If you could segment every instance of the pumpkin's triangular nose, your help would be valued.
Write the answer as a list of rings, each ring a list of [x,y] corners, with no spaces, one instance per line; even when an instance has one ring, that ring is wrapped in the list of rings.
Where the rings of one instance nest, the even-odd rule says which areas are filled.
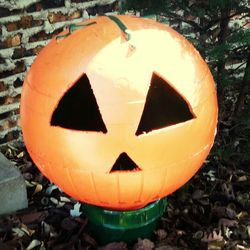
[[[111,173],[115,171],[139,171],[141,170],[131,158],[124,152],[120,154],[113,166],[110,172]]]

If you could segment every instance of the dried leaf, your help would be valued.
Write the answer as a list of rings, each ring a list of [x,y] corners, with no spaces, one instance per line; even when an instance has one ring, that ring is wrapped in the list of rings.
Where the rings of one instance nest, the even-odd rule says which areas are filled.
[[[41,201],[40,201],[43,206],[47,206],[49,203],[49,198],[47,197],[42,197]]]
[[[78,223],[71,218],[67,218],[67,217],[63,219],[61,223],[61,227],[65,230],[70,231],[76,229],[78,225]]]
[[[29,236],[33,235],[35,232],[36,231],[29,228],[24,224],[21,224],[21,230],[22,230]]]
[[[21,238],[22,237],[25,235],[31,236],[32,235],[35,233],[35,230],[32,230],[28,228],[25,224],[21,224],[21,227],[20,228],[18,227],[12,229],[13,235],[14,235]]]
[[[102,247],[98,248],[100,250],[127,250],[128,248],[126,243],[122,242],[112,242],[114,243],[110,243]]]
[[[219,218],[225,217],[231,219],[235,219],[236,217],[236,213],[233,209],[226,207],[221,206],[217,206],[213,208],[213,214],[217,216]]]
[[[89,235],[85,233],[83,233],[83,237],[84,241],[95,247],[97,246],[97,243],[94,238],[93,238]]]
[[[14,236],[16,236],[20,238],[24,236],[25,234],[25,233],[22,229],[18,228],[13,228],[12,231]]]
[[[40,246],[39,249],[40,250],[46,250],[46,248],[44,242],[42,241]]]
[[[247,240],[249,238],[248,235],[248,228],[246,226],[242,226],[234,230],[234,236],[240,239]]]
[[[236,227],[238,225],[238,221],[236,220],[232,220],[224,218],[221,218],[218,223],[218,227],[221,228],[232,227]]]
[[[229,239],[232,234],[232,232],[227,226],[224,230],[224,235]]]
[[[226,209],[226,213],[227,217],[231,219],[235,219],[237,216],[236,212],[234,212],[236,211],[228,207]]]
[[[200,240],[203,236],[204,235],[203,231],[200,230],[196,232],[195,233],[193,236],[194,239],[199,239]]]
[[[45,236],[49,236],[51,231],[51,229],[50,225],[43,221],[41,222],[42,230]]]
[[[16,157],[19,159],[24,157],[24,151],[20,152],[19,155],[18,153]]]
[[[32,240],[26,249],[27,250],[31,250],[35,248],[36,247],[41,245],[41,241],[40,241],[36,239],[35,239],[33,240]]]
[[[204,191],[199,189],[198,189],[194,191],[192,195],[192,198],[196,200],[201,199],[203,197],[204,193]]]
[[[221,242],[219,241],[215,242],[210,242],[208,243],[207,250],[222,250],[222,248],[224,244],[221,240]]]
[[[59,203],[59,202],[56,198],[52,197],[50,197],[50,200],[53,204],[58,205]]]
[[[60,208],[64,206],[65,204],[65,202],[58,201],[56,198],[52,197],[50,197],[50,201],[54,204],[55,204],[57,208]]]
[[[203,205],[205,205],[203,206],[209,205],[210,201],[208,198],[202,197],[204,198],[199,199],[198,202]]]
[[[24,179],[29,183],[33,178],[34,178],[32,174],[28,172],[24,173],[23,174]],[[25,185],[28,186],[28,184]]]
[[[40,212],[30,212],[26,214],[24,214],[20,216],[20,220],[25,224],[36,223],[34,222],[38,223],[44,220],[48,215],[48,211],[42,211]]]
[[[160,241],[164,240],[167,236],[167,232],[163,229],[159,229],[154,232],[157,237],[158,240]]]
[[[222,191],[223,191],[228,199],[233,199],[234,201],[235,197],[235,196],[233,188],[231,183],[223,183],[221,186]]]
[[[14,225],[13,221],[10,220],[8,216],[5,220],[3,216],[2,218],[0,215],[0,233],[6,233],[12,230],[13,226],[14,226],[13,223]]]
[[[136,250],[150,250],[154,248],[154,243],[148,239],[138,239],[138,242],[135,244],[133,249]]]
[[[69,198],[62,196],[60,197],[60,201],[65,203],[70,202],[72,202]]]
[[[182,250],[183,248],[176,247],[176,246],[164,245],[165,246],[161,246],[154,249],[156,250]]]
[[[87,225],[88,219],[87,218],[75,217],[74,216],[74,220],[81,224],[81,225],[85,227]]]
[[[237,182],[244,182],[248,180],[248,177],[245,175],[238,177]]]
[[[247,228],[248,237],[250,238],[250,225],[248,225]]]
[[[0,241],[0,249],[5,250],[16,250],[11,246],[10,246],[6,243],[4,243]]]
[[[33,195],[37,194],[37,193],[42,191],[43,187],[41,184],[37,183],[36,182],[36,186],[35,189],[33,193]]]
[[[12,145],[8,145],[9,148],[8,148],[4,154],[7,158],[14,158],[15,155],[16,157],[16,152],[19,150],[17,149],[16,148],[11,146]]]
[[[217,233],[216,230],[214,230],[210,233],[205,232],[203,238],[200,240],[204,242],[218,241],[222,241],[224,239],[222,233],[222,232],[220,229]]]
[[[70,210],[70,215],[73,217],[77,217],[81,215],[83,213],[80,211],[81,207],[81,203],[77,202],[74,206],[74,208]]]
[[[210,170],[206,173],[203,173],[203,175],[208,177],[209,180],[214,181],[216,180],[215,175],[216,171],[212,170]]]
[[[26,180],[25,181],[26,187],[29,188],[34,187],[34,186],[30,181]]]
[[[239,220],[243,218],[247,217],[250,215],[245,211],[241,211],[240,213],[236,215],[236,216]]]
[[[59,188],[56,186],[57,185],[52,184],[50,184],[46,189],[45,193],[48,195],[50,195],[54,189],[55,190]]]
[[[186,235],[186,232],[182,230],[176,230],[177,235],[179,236]]]

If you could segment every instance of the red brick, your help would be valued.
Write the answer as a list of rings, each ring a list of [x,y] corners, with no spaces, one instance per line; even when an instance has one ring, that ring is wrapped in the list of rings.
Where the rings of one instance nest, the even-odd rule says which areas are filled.
[[[82,13],[80,11],[76,11],[72,13],[69,17],[70,20],[82,17]]]
[[[2,17],[9,16],[11,12],[9,12],[11,11],[6,8],[4,8],[0,7],[0,17]]]
[[[7,90],[9,88],[3,83],[5,82],[0,82],[0,92]]]
[[[32,24],[33,28],[35,26],[39,26],[43,25],[44,21],[42,20],[33,20]]]
[[[29,42],[33,42],[46,40],[51,38],[52,36],[52,34],[46,34],[46,33],[45,31],[42,31],[38,32],[38,33],[34,35],[29,38]]]
[[[34,12],[41,11],[43,8],[41,3],[36,3],[34,4],[29,7],[28,7],[26,11],[29,13]]]
[[[99,15],[103,15],[104,13],[111,12],[115,10],[117,10],[118,7],[117,2],[112,3],[114,4],[100,5],[96,5],[87,9],[86,10],[88,14],[93,16],[97,14]]]
[[[5,96],[4,99],[4,103],[2,104],[10,104],[18,102],[20,102],[21,95],[20,94],[18,95],[14,96],[16,97],[9,96]]]
[[[18,77],[14,82],[13,84],[15,88],[20,87],[23,85],[23,81]]]
[[[59,7],[63,7],[64,5],[64,0],[43,0],[42,2],[41,0],[43,7],[43,9],[55,8]]]
[[[37,3],[35,5],[36,7],[36,11],[40,11],[43,10],[43,7],[41,3]]]
[[[16,34],[15,36],[7,38],[4,42],[4,43],[7,48],[12,47],[13,47],[17,46],[21,44],[21,34]]]
[[[0,56],[0,64],[4,64],[5,63],[5,59]]]
[[[0,106],[2,106],[3,105],[5,101],[5,97],[0,97]]]
[[[38,55],[39,53],[43,48],[43,46],[38,46],[34,48],[33,49],[33,53],[34,55]]]
[[[26,65],[25,67],[24,61],[20,61],[16,63],[16,67],[13,71],[13,73],[20,73],[25,71],[26,69]]]
[[[0,127],[0,131],[5,131],[3,130],[9,129],[9,121],[6,121],[3,123],[2,124]]]
[[[28,28],[32,27],[33,21],[33,17],[31,16],[22,16],[20,22],[20,26],[18,27],[23,28]]]
[[[34,20],[32,16],[22,16],[20,21],[13,22],[6,24],[6,27],[9,32],[12,31],[18,30],[19,29],[23,29],[30,28],[35,26],[39,26],[43,24],[43,20]]]
[[[48,9],[52,8],[63,7],[64,5],[64,0],[43,0],[38,3],[36,3],[27,8],[26,10],[28,13],[35,12]]]
[[[25,48],[16,48],[13,53],[12,58],[15,59],[21,58],[24,57],[25,53]]]
[[[50,23],[54,23],[64,21],[68,19],[67,15],[64,15],[64,14],[60,12],[54,13],[50,12],[47,17]]]
[[[18,29],[18,25],[17,22],[12,22],[7,24],[6,25],[7,31],[14,31]]]
[[[6,96],[4,102],[4,104],[10,104],[14,103],[14,99],[15,101],[14,97],[8,96]]]
[[[28,50],[27,50],[24,48],[16,48],[14,51],[13,56],[12,54],[12,59],[18,59],[24,57],[33,56],[34,54],[32,49]]]
[[[3,131],[9,129],[18,125],[18,122],[17,121],[7,120],[8,121],[4,121],[0,127],[0,131]]]
[[[12,70],[8,70],[1,72],[1,77],[6,77],[19,73],[24,72],[26,69],[26,65],[25,67],[24,61],[20,61],[16,62],[15,68]]]
[[[82,3],[84,1],[80,0],[71,0],[71,2],[80,3]],[[93,0],[86,0],[85,2],[88,2]]]
[[[6,17],[8,16],[21,14],[23,11],[23,10],[18,9],[12,10],[8,10],[10,9],[0,7],[0,17]]]
[[[5,97],[0,97],[0,104],[3,105],[11,104],[16,102],[16,98],[15,97],[7,96],[3,96]],[[20,99],[19,97],[18,101]]]
[[[4,136],[5,137],[0,139],[0,144],[3,144],[9,142],[13,140],[18,139],[19,135],[19,131],[14,131],[10,132]]]
[[[56,30],[53,32],[52,38],[55,38],[58,34],[62,32],[64,28],[60,28]]]
[[[10,112],[7,112],[0,114],[0,120],[7,119],[5,118],[11,117],[12,114],[13,116],[13,111],[8,111]]]

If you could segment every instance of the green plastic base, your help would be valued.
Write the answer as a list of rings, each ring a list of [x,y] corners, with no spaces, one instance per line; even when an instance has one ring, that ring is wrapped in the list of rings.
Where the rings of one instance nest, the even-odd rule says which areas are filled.
[[[123,241],[128,243],[132,243],[139,238],[150,238],[152,234],[155,229],[158,218],[162,216],[166,208],[167,203],[165,198],[156,201],[150,204],[143,208],[137,210],[129,211],[115,211],[109,210],[99,207],[88,204],[83,204],[83,208],[85,214],[89,220],[91,230],[97,241],[101,244],[106,244],[110,242]]]

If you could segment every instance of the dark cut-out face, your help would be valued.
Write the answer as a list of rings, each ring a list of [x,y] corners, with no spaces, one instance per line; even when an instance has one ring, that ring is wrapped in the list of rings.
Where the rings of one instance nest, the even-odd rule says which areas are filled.
[[[138,127],[134,134],[137,136],[144,134],[150,134],[150,132],[160,129],[178,124],[196,118],[187,102],[168,82],[155,73],[153,73],[152,76],[144,107]],[[91,86],[91,84],[86,74],[84,74],[64,95],[59,102],[57,107],[54,112],[51,119],[51,125],[73,130],[109,133],[103,119]],[[110,173],[117,171],[139,171],[141,170],[137,164],[128,156],[126,152],[122,152],[119,156],[111,169]]]
[[[110,172],[111,173],[117,171],[139,171],[141,170],[136,164],[127,154],[123,152],[123,153],[120,154],[113,166]]]
[[[160,77],[155,73],[153,73],[143,112],[140,120],[139,125],[135,134],[138,135],[151,132],[151,131],[159,129],[187,121],[195,117],[185,99],[168,83],[164,79]]]
[[[106,133],[107,129],[104,123],[93,92],[88,78],[86,74],[84,74],[66,93],[62,98],[52,116],[51,121],[51,126],[59,126],[64,128],[85,131],[93,131]]]

